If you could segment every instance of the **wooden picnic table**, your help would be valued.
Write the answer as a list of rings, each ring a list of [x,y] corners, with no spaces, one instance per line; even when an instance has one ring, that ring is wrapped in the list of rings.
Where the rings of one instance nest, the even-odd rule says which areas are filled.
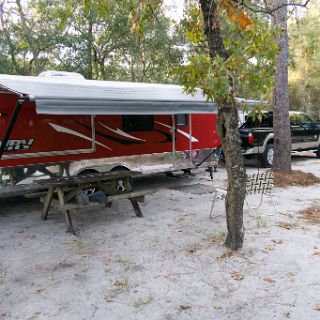
[[[106,194],[108,198],[107,203],[111,204],[113,200],[129,199],[137,217],[144,217],[140,208],[139,203],[144,201],[144,196],[153,192],[152,190],[148,190],[135,192],[132,187],[132,177],[142,174],[140,172],[128,171],[117,171],[119,172],[93,173],[70,177],[61,177],[39,180],[36,182],[47,189],[47,191],[39,193],[29,194],[28,197],[41,197],[44,204],[41,216],[43,220],[47,219],[50,207],[54,207],[64,212],[65,219],[67,226],[69,232],[76,234],[73,225],[70,213],[70,211],[82,208],[89,208],[100,204],[92,202],[86,203],[78,203],[74,202],[75,196],[83,190],[94,188],[101,191]],[[56,197],[59,199],[54,199]]]

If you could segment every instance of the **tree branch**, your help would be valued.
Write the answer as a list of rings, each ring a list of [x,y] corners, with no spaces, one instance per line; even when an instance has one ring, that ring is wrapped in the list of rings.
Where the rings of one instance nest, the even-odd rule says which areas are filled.
[[[257,8],[254,8],[254,7],[247,4],[245,0],[229,0],[234,3],[235,3],[240,6],[242,6],[247,9],[255,13],[263,13],[273,15],[275,11],[276,11],[284,7],[292,6],[306,8],[309,3],[312,0],[307,0],[303,3],[287,3],[281,4],[275,7],[266,9],[269,6],[266,2],[264,8],[262,8],[257,5]]]

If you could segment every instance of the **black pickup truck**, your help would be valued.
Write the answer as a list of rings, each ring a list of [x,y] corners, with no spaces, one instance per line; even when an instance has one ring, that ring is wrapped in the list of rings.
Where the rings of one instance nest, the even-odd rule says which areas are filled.
[[[261,162],[264,167],[268,167],[272,166],[273,158],[273,140],[274,136],[273,131],[273,115],[272,111],[264,111],[261,120],[249,116],[239,129],[242,142],[242,153],[248,158],[255,155],[260,157]],[[318,159],[320,157],[320,122],[313,122],[311,118],[306,114],[302,112],[291,111],[289,114],[290,119],[292,151],[314,150]]]

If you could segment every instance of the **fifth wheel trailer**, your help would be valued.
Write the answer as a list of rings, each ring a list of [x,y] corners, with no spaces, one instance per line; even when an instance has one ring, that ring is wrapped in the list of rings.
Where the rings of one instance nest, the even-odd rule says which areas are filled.
[[[12,194],[11,190],[17,190],[40,172],[47,175],[67,174],[76,175],[87,170],[102,171],[117,169],[126,169],[148,173],[187,170],[208,164],[215,159],[215,151],[220,145],[216,124],[217,107],[214,103],[210,103],[198,92],[193,97],[184,93],[181,86],[172,85],[87,80],[67,76],[39,77],[0,75],[0,134],[1,139],[0,156],[1,180],[2,184],[0,197]],[[4,192],[10,188],[10,193]]]

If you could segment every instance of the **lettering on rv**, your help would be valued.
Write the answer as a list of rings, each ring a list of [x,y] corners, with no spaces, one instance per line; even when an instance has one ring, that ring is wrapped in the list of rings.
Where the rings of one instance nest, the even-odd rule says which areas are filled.
[[[16,151],[26,151],[30,149],[34,141],[34,139],[19,139],[15,140],[8,140],[6,146],[4,150],[5,152]],[[0,142],[0,146],[2,143],[3,142]]]

